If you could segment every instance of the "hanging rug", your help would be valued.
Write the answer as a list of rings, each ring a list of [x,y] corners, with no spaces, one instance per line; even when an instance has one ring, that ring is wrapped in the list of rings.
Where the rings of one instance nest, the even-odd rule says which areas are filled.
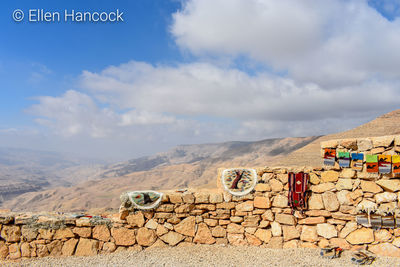
[[[254,188],[257,183],[257,174],[256,170],[252,169],[236,168],[228,169],[223,171],[221,178],[224,189],[234,196],[242,196],[247,194],[251,192]]]
[[[152,209],[156,208],[160,203],[162,199],[163,193],[149,190],[145,191],[137,191],[127,192],[129,198],[133,204],[137,209],[145,210]]]

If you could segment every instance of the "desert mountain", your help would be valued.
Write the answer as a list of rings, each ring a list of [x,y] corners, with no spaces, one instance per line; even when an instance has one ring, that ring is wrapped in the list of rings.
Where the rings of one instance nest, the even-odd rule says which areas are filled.
[[[35,210],[80,211],[95,208],[119,208],[119,195],[125,191],[149,189],[153,190],[190,187],[215,187],[215,180],[217,169],[223,166],[250,166],[269,165],[269,162],[278,157],[282,157],[308,144],[318,137],[300,138],[269,139],[253,142],[230,142],[214,144],[192,145],[184,145],[174,148],[167,152],[157,154],[153,156],[144,157],[103,167],[103,170],[97,172],[88,180],[75,186],[68,187],[62,186],[42,191],[25,193],[9,201],[3,202],[2,207],[14,210]]]
[[[153,190],[190,187],[200,187],[211,188],[215,187],[217,169],[222,167],[243,166],[253,167],[258,166],[288,166],[292,165],[301,166],[305,165],[318,166],[322,163],[320,156],[320,142],[330,139],[390,135],[400,133],[400,110],[396,110],[351,130],[319,137],[270,139],[254,142],[231,142],[216,144],[193,145],[179,146],[167,152],[148,157],[141,158],[104,167],[104,169],[96,173],[91,179],[72,187],[59,187],[43,191],[26,193],[12,200],[3,203],[3,208],[10,208],[14,210],[32,210],[82,211],[92,209],[117,209],[119,205],[119,196],[122,192],[132,190],[153,189]]]
[[[101,162],[68,156],[59,153],[16,148],[6,148],[2,147],[0,150],[0,202],[11,199],[23,193],[43,190],[60,186],[70,186],[82,181],[82,178],[89,178],[97,172],[98,167],[102,166]]]

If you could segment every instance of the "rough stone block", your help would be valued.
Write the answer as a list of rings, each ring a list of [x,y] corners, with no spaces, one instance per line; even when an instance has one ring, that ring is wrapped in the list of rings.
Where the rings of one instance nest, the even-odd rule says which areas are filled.
[[[191,204],[195,202],[195,199],[193,194],[189,193],[185,193],[184,195],[183,193],[182,199],[184,203],[186,203]]]
[[[267,243],[271,240],[272,234],[270,230],[260,229],[259,229],[255,232],[255,236],[259,239],[265,243]]]
[[[300,233],[299,232],[296,228],[295,226],[290,226],[284,225],[282,226],[283,234],[284,241],[288,241],[294,239],[296,239],[300,237]]]
[[[212,236],[217,237],[226,237],[227,232],[226,231],[222,226],[217,226],[212,229]]]
[[[246,212],[254,210],[254,202],[252,201],[248,201],[241,203],[237,205],[236,205],[235,209],[238,211]]]
[[[354,231],[347,235],[346,239],[350,244],[354,245],[372,243],[374,240],[374,233],[372,229],[370,228],[361,228]]]
[[[271,225],[271,230],[272,236],[282,236],[282,229],[281,225],[277,222],[272,222]]]
[[[344,179],[340,178],[336,184],[336,188],[338,191],[343,190],[352,190],[353,186],[352,179]]]
[[[332,237],[337,237],[337,231],[334,226],[327,223],[322,223],[324,224],[318,224],[317,227],[317,231],[318,235],[323,237],[327,239],[334,238]]]
[[[244,234],[236,234],[228,233],[227,236],[228,241],[231,245],[236,246],[244,246],[248,244],[246,239],[244,238]]]
[[[227,227],[227,232],[230,233],[238,234],[239,233],[244,233],[244,227],[240,225],[234,223],[230,223]]]
[[[180,223],[174,226],[174,230],[179,233],[187,236],[191,236],[194,237],[195,235],[196,222],[194,216],[190,216],[181,221]]]
[[[379,137],[373,137],[371,138],[373,146],[374,147],[391,147],[389,146],[394,145],[394,136],[381,136]]]
[[[62,239],[71,238],[75,237],[75,235],[70,228],[62,228],[64,229],[60,229],[56,230],[55,234],[53,238],[56,239]]]
[[[139,245],[148,247],[149,246],[150,246],[156,241],[157,237],[154,230],[153,230],[143,227],[144,228],[139,228],[136,235],[136,240]]]
[[[184,236],[178,233],[171,231],[166,234],[160,237],[162,240],[163,241],[167,243],[171,246],[175,246],[176,245],[184,239]]]
[[[105,225],[96,225],[93,229],[93,238],[98,240],[106,242],[109,241],[109,240],[111,236],[109,228]]]
[[[341,206],[342,205],[351,205],[352,201],[351,197],[350,196],[351,192],[346,190],[342,190],[336,194],[338,200]]]
[[[325,217],[320,216],[318,217],[309,217],[302,219],[298,221],[298,224],[303,225],[310,225],[321,224],[326,222]]]
[[[203,244],[212,244],[216,242],[215,238],[212,236],[211,232],[208,227],[205,223],[200,223],[198,226],[198,228],[195,237],[194,236],[193,242]]]
[[[326,192],[322,194],[322,196],[324,204],[326,210],[331,211],[336,211],[338,210],[340,205],[335,193],[331,192]]]
[[[72,230],[73,233],[78,235],[79,237],[90,238],[92,233],[91,227],[74,227]]]
[[[205,204],[209,203],[209,199],[210,195],[208,192],[197,192],[193,195],[195,196],[195,203],[207,203]]]
[[[78,256],[92,256],[97,254],[99,249],[99,241],[90,239],[82,238],[80,238],[79,241],[78,245],[76,249],[75,255]]]
[[[274,192],[279,192],[283,190],[283,186],[282,182],[278,181],[280,180],[275,179],[271,179],[269,182],[270,186],[271,186],[271,190]]]
[[[328,182],[330,183],[323,183],[316,185],[311,186],[311,191],[315,193],[322,193],[328,191],[332,191],[330,190],[336,189],[335,185],[336,184]]]
[[[121,246],[129,246],[135,244],[135,239],[136,241],[134,230],[125,228],[124,227],[120,227],[118,228],[115,227],[111,228],[111,234],[112,236],[115,240],[116,245]]]
[[[223,202],[223,198],[222,193],[210,193],[210,198],[209,196],[210,203],[216,204],[217,203],[221,203]]]
[[[143,227],[145,220],[142,212],[138,212],[134,214],[130,214],[130,215],[126,217],[128,224],[132,226]],[[164,213],[162,213],[157,213],[157,215],[160,215]]]
[[[334,182],[338,181],[339,176],[339,172],[331,170],[327,171],[325,171],[321,173],[321,182],[324,183],[330,182]]]
[[[295,225],[296,221],[294,216],[289,214],[283,214],[279,213],[275,215],[275,221],[277,221],[279,223],[289,225]]]
[[[384,192],[375,195],[375,202],[379,204],[381,203],[394,202],[397,200],[397,194],[395,193],[388,192]]]
[[[170,203],[176,204],[177,203],[183,203],[182,194],[178,193],[169,193],[168,195]]]
[[[361,183],[361,188],[363,192],[379,193],[383,191],[381,187],[376,183],[372,181],[366,181],[362,180]]]
[[[319,144],[321,144],[321,148],[336,148],[339,144],[339,140],[327,140],[329,141],[324,141]]]
[[[371,140],[369,139],[358,139],[357,142],[358,150],[361,152],[369,150],[373,148],[373,145]]]
[[[5,239],[8,242],[19,242],[21,238],[21,230],[19,226],[11,225],[4,225],[2,228],[1,233],[1,237]]]
[[[288,197],[285,195],[276,195],[273,200],[272,206],[282,208],[288,207]]]
[[[310,210],[319,209],[324,209],[323,200],[322,201],[322,196],[321,194],[317,194],[313,193],[315,194],[311,194],[310,198],[308,200],[308,207]]]
[[[383,256],[398,257],[400,257],[400,248],[397,247],[389,243],[380,243],[382,244],[373,245],[369,245],[367,249],[373,253]]]
[[[258,183],[255,187],[255,191],[260,192],[267,192],[271,191],[271,186],[269,184],[265,183]]]
[[[315,226],[310,226],[306,225],[302,227],[302,229],[300,239],[303,241],[311,242],[315,242],[318,241],[318,237],[317,230]]]
[[[381,180],[376,181],[376,184],[383,188],[384,189],[390,192],[396,192],[400,190],[400,180],[396,179],[392,179],[388,180],[381,179]],[[379,191],[380,192],[383,190]]]

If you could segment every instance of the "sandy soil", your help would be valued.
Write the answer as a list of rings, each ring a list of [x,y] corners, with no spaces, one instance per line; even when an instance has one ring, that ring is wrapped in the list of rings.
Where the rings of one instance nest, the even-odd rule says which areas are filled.
[[[320,257],[318,249],[270,249],[254,247],[242,247],[197,245],[189,247],[159,248],[138,252],[128,251],[118,253],[106,254],[89,257],[75,257],[55,258],[49,257],[37,259],[21,260],[17,262],[0,262],[0,266],[125,266],[197,266],[291,266],[358,266],[351,263],[351,256],[352,252],[344,252],[341,258],[331,260]],[[371,266],[400,266],[400,258],[381,257],[377,257],[376,261]]]

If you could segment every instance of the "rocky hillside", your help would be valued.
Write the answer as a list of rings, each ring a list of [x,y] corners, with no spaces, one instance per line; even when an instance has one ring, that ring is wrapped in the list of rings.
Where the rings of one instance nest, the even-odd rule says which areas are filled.
[[[16,148],[6,148],[2,147],[0,150],[0,202],[12,199],[21,194],[28,192],[37,191],[60,186],[71,186],[82,181],[81,178],[88,179],[97,172],[101,162],[92,161],[85,159],[65,155],[58,153],[43,151],[39,151]]]
[[[364,137],[379,136],[400,134],[400,109],[383,115],[369,122],[348,131],[322,136],[318,138],[309,144],[293,152],[288,156],[273,163],[283,166],[292,166],[294,161],[298,165],[320,166],[322,163],[320,156],[320,142],[333,139],[355,138]]]
[[[119,196],[122,192],[130,190],[152,189],[154,190],[187,187],[202,187],[211,188],[215,187],[215,178],[217,169],[222,166],[246,166],[271,165],[268,163],[278,158],[283,157],[315,140],[317,137],[270,139],[253,142],[229,142],[217,144],[191,145],[179,146],[167,152],[148,157],[141,158],[104,167],[87,181],[71,187],[62,186],[38,192],[30,192],[6,202],[1,206],[15,210],[31,210],[74,211],[87,210],[93,208],[119,208]]]
[[[217,169],[222,167],[243,166],[253,167],[258,166],[289,166],[293,165],[300,166],[305,165],[318,166],[322,164],[320,156],[320,142],[324,140],[357,137],[392,135],[400,133],[400,109],[379,117],[372,121],[351,130],[319,137],[271,139],[254,142],[230,142],[218,144],[214,144],[179,146],[167,152],[158,154],[150,157],[145,157],[104,167],[93,175],[90,180],[71,187],[59,187],[43,191],[26,193],[12,200],[3,203],[3,208],[10,208],[14,210],[38,210],[76,211],[92,209],[116,209],[119,205],[119,196],[122,192],[130,190],[152,189],[154,190],[186,187],[201,188],[212,188],[216,186],[216,178]]]

